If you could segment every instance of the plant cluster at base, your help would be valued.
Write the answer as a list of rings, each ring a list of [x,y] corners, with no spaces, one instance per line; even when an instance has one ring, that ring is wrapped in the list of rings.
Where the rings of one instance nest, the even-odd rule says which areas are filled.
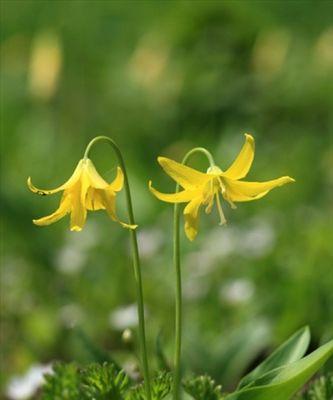
[[[198,233],[200,207],[205,206],[206,213],[210,213],[215,203],[220,219],[220,226],[226,223],[220,200],[225,200],[232,208],[236,208],[234,203],[251,201],[260,199],[273,189],[295,181],[287,176],[263,182],[241,180],[248,174],[254,160],[254,137],[245,133],[245,142],[239,154],[229,168],[224,171],[216,165],[214,158],[207,149],[200,147],[193,148],[184,157],[182,163],[160,156],[158,160],[164,170],[176,183],[175,193],[160,193],[149,183],[150,191],[160,200],[174,204],[173,257],[175,277],[175,343],[173,372],[160,372],[151,380],[146,339],[143,287],[139,252],[130,186],[123,156],[119,148],[111,138],[104,136],[96,137],[89,143],[83,156],[70,179],[64,184],[54,190],[44,190],[36,188],[29,177],[28,184],[31,191],[40,195],[47,195],[63,191],[63,195],[58,209],[51,215],[34,220],[34,224],[43,226],[52,224],[67,214],[71,215],[70,226],[72,231],[81,231],[86,223],[87,211],[105,210],[111,219],[129,230],[132,247],[133,269],[137,295],[137,305],[140,352],[140,360],[143,382],[136,384],[125,373],[113,364],[94,364],[82,369],[74,364],[54,366],[54,375],[48,376],[42,395],[41,400],[103,400],[161,400],[172,394],[173,400],[181,400],[183,389],[195,400],[290,400],[333,354],[333,339],[305,357],[310,341],[310,333],[307,327],[298,331],[283,344],[270,356],[242,379],[234,392],[224,395],[221,391],[221,386],[205,375],[187,380],[182,379],[182,290],[180,244],[180,203],[187,203],[183,211],[185,234],[190,241],[194,240]],[[101,177],[88,157],[92,146],[99,141],[107,142],[116,154],[118,160],[117,175],[112,183],[108,183]],[[118,217],[116,211],[116,195],[124,186],[125,191],[128,216],[128,222],[122,222]],[[205,173],[187,166],[188,160],[195,153],[203,153],[210,165]],[[327,389],[324,383],[319,383],[308,396],[320,394]]]
[[[222,386],[206,375],[182,380],[182,387],[193,400],[290,400],[302,387],[323,365],[333,354],[333,341],[328,342],[313,352],[304,357],[310,342],[310,332],[306,326],[294,334],[267,358],[241,380],[236,390],[231,393],[222,393]],[[136,384],[123,370],[111,363],[93,364],[81,368],[74,364],[55,364],[53,375],[47,375],[40,400],[147,400],[144,384]],[[328,400],[332,398],[333,390],[333,375],[331,374],[323,377],[311,384],[305,393],[298,395],[295,400]],[[152,400],[161,400],[169,398],[174,381],[171,372],[162,371],[157,373],[151,381],[151,392]]]
[[[137,385],[132,380],[123,370],[119,370],[114,364],[108,363],[99,364],[95,363],[89,365],[85,367],[80,367],[73,363],[68,364],[58,363],[53,366],[53,374],[46,375],[45,379],[46,381],[38,398],[41,400],[146,400],[145,389],[142,384]],[[152,400],[162,400],[171,392],[171,373],[165,372],[159,372],[151,382]]]
[[[53,366],[53,375],[49,374],[44,377],[46,381],[38,398],[40,400],[93,400],[145,400],[144,386],[140,385],[133,386],[131,380],[124,372],[117,369],[114,365],[109,363],[99,364],[91,364],[83,368],[79,367],[73,363],[68,364],[58,363]],[[221,386],[216,384],[214,380],[206,375],[195,377],[185,380],[183,384],[184,389],[193,400],[226,400],[226,395],[222,393]],[[293,400],[329,400],[333,398],[333,371],[317,378],[308,386],[306,390],[293,397]],[[162,400],[167,398],[171,391],[172,381],[172,377],[171,373],[165,372],[159,372],[156,377],[152,381],[152,395],[153,400]]]
[[[217,384],[212,378],[207,375],[203,375],[201,376],[192,378],[184,382],[183,386],[185,391],[195,400],[222,400],[225,398],[222,392],[222,386]]]

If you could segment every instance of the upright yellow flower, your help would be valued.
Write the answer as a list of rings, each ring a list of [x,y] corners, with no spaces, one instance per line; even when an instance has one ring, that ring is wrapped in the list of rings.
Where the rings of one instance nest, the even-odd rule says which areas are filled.
[[[158,191],[152,187],[151,180],[149,183],[149,187],[152,193],[159,199],[166,202],[175,203],[188,203],[184,209],[185,225],[185,233],[190,240],[194,240],[198,232],[199,210],[202,205],[206,206],[205,212],[210,214],[215,200],[219,214],[221,226],[226,222],[221,205],[220,198],[220,194],[230,204],[232,208],[236,207],[234,203],[239,202],[250,201],[259,199],[266,195],[271,189],[294,181],[294,179],[287,176],[264,182],[248,182],[239,180],[246,176],[252,164],[254,157],[254,139],[250,134],[245,134],[245,143],[238,156],[229,168],[225,172],[216,166],[212,166],[204,173],[164,157],[158,157],[158,161],[166,173],[176,181],[184,190],[177,193],[165,194]]]
[[[135,228],[136,226],[126,224],[120,221],[116,214],[116,193],[122,189],[124,180],[123,172],[119,166],[117,169],[117,175],[113,182],[109,184],[100,176],[91,160],[86,158],[80,160],[73,174],[66,183],[55,189],[51,190],[45,190],[36,188],[32,183],[29,176],[27,183],[30,190],[35,193],[41,195],[48,195],[63,191],[63,193],[59,207],[55,212],[48,216],[38,219],[33,220],[34,224],[41,226],[49,225],[57,221],[69,213],[71,214],[70,225],[71,231],[81,231],[85,224],[87,214],[87,210],[96,210],[105,209],[112,220],[119,222],[123,227]]]

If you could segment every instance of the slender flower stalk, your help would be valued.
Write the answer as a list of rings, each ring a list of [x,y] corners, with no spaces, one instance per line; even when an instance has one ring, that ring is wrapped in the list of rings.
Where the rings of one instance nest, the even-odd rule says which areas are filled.
[[[133,256],[133,266],[136,285],[138,305],[139,331],[140,345],[142,366],[143,368],[144,382],[147,400],[151,400],[151,395],[150,378],[146,343],[145,320],[144,311],[143,290],[140,261],[136,231],[135,229],[130,229],[131,240]],[[129,223],[135,227],[135,222],[131,196],[129,183],[124,160],[120,150],[116,143],[110,138],[106,136],[98,136],[89,143],[84,154],[84,159],[87,159],[92,146],[99,141],[106,141],[113,149],[117,157],[124,176],[124,185],[125,189]]]
[[[184,227],[187,238],[193,242],[198,233],[200,207],[205,206],[206,213],[210,213],[215,202],[221,225],[226,223],[221,203],[220,196],[234,209],[236,202],[244,202],[256,200],[263,197],[274,188],[294,181],[294,179],[286,176],[264,182],[250,182],[241,180],[246,176],[250,169],[254,158],[254,139],[250,134],[245,134],[245,142],[239,154],[229,168],[224,171],[216,166],[212,156],[205,148],[195,148],[188,152],[181,163],[164,157],[158,157],[158,161],[167,174],[177,182],[175,193],[162,193],[155,189],[150,180],[149,187],[152,193],[160,200],[174,204],[174,221],[173,244],[174,248],[173,253],[176,278],[175,323],[175,351],[174,366],[175,364],[173,394],[174,400],[178,400],[180,396],[181,368],[180,362],[181,358],[182,318],[182,292],[181,275],[179,222],[180,218],[179,203],[187,203],[183,211],[185,222]],[[204,153],[211,165],[205,173],[186,166],[189,157],[196,152]]]
[[[174,206],[173,229],[173,260],[176,278],[175,307],[175,342],[174,365],[173,399],[176,400],[180,399],[181,365],[182,328],[182,285],[181,268],[180,245],[180,210],[179,203],[175,203]],[[204,148],[198,147],[189,151],[182,160],[182,164],[186,165],[189,158],[195,153],[203,153],[208,159],[211,169],[216,165],[210,152]],[[175,193],[179,193],[180,186],[177,182]]]
[[[49,195],[63,191],[63,194],[58,209],[48,216],[33,220],[34,224],[41,226],[50,225],[70,213],[70,229],[73,231],[81,231],[85,224],[88,210],[91,211],[105,209],[111,219],[126,228],[130,230],[132,248],[134,273],[136,285],[138,305],[139,333],[141,357],[146,395],[146,400],[151,400],[151,393],[146,341],[144,309],[142,279],[136,231],[136,227],[133,210],[129,183],[125,165],[121,152],[115,142],[110,138],[106,136],[98,136],[89,143],[83,157],[79,162],[73,174],[66,183],[55,189],[49,190],[39,189],[32,184],[30,176],[27,183],[30,190],[35,193],[41,195]],[[120,167],[117,170],[117,175],[113,182],[107,183],[98,173],[89,157],[89,153],[93,145],[99,141],[106,141],[114,150],[118,159]],[[121,222],[116,213],[116,193],[123,189],[123,185],[125,189],[129,223]]]

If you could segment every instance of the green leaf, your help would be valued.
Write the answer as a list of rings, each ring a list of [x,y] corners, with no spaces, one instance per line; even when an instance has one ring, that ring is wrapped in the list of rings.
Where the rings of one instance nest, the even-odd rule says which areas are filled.
[[[227,396],[225,400],[265,400],[269,399],[280,400],[288,400],[304,385],[333,354],[333,340],[320,347],[305,358],[276,369],[269,372],[265,375],[254,381],[250,385]]]
[[[304,327],[298,331],[293,335],[286,341],[274,352],[264,361],[260,364],[252,371],[244,377],[243,377],[238,386],[238,390],[248,385],[255,380],[266,373],[281,366],[289,364],[300,359],[305,353],[308,347],[310,340],[310,332],[308,327]]]

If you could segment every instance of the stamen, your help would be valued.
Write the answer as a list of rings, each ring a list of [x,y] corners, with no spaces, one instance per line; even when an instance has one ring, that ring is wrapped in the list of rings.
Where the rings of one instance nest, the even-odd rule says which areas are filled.
[[[224,196],[224,195],[226,191],[226,190],[221,178],[219,176],[218,179],[221,191],[223,196]]]
[[[219,225],[223,225],[227,222],[223,212],[219,196],[218,192],[216,195],[216,197],[217,207],[220,218],[220,221]]]
[[[218,180],[219,179],[220,186],[223,198],[229,203],[232,209],[236,209],[237,208],[236,206],[229,197],[226,189],[224,184],[223,183],[222,179],[219,176]]]
[[[213,182],[211,179],[205,186],[203,192],[203,204],[209,204],[214,193],[213,190]]]
[[[207,201],[207,207],[205,209],[205,213],[208,214],[211,212],[213,206],[213,202],[214,196],[210,196],[212,197]]]
[[[237,207],[233,202],[233,201],[228,198],[227,200],[229,203],[232,209],[236,209]]]

